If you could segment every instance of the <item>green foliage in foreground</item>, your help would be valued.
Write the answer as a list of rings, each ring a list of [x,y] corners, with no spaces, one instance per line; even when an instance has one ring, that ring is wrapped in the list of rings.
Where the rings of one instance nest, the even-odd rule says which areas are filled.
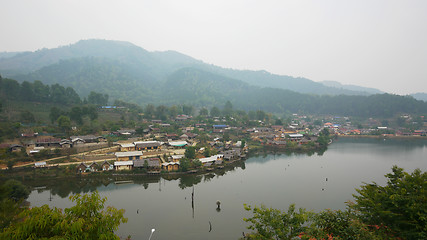
[[[24,199],[28,198],[30,191],[27,187],[20,182],[13,179],[9,179],[4,184],[0,185],[0,230],[10,225],[11,223],[16,221],[15,216],[19,214],[22,210],[21,206]]]
[[[367,239],[427,239],[427,173],[422,173],[418,168],[411,174],[405,172],[400,168],[394,166],[391,173],[386,175],[388,181],[386,186],[380,186],[375,183],[362,185],[360,189],[356,189],[359,195],[354,195],[356,202],[347,204],[347,209],[343,211],[325,210],[319,213],[314,213],[301,208],[296,211],[293,203],[286,212],[264,207],[252,207],[245,204],[245,209],[252,212],[253,216],[243,220],[251,224],[247,228],[254,231],[247,236],[248,239]]]
[[[406,172],[401,168],[394,166],[391,173],[386,175],[388,180],[386,186],[380,186],[375,183],[363,185],[360,189],[356,189],[359,195],[354,195],[357,203],[352,207],[360,212],[360,219],[368,224],[385,225],[395,232],[399,236],[406,239],[427,239],[427,172],[422,172],[419,168],[410,174]]]
[[[48,205],[24,210],[18,217],[22,220],[4,229],[0,235],[0,239],[95,239],[120,239],[114,233],[120,224],[127,222],[127,218],[125,218],[123,209],[118,210],[113,207],[108,207],[104,209],[106,198],[101,198],[98,192],[94,192],[90,195],[87,194],[83,195],[78,194],[70,197],[70,200],[76,203],[76,205],[63,211],[55,207],[50,209]]]

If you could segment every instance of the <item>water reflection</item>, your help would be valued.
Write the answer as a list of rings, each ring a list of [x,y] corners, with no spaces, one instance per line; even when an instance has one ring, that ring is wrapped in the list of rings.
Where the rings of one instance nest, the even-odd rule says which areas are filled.
[[[427,171],[427,140],[409,144],[405,142],[373,139],[338,139],[323,155],[315,154],[277,152],[273,154],[262,153],[243,162],[204,174],[152,176],[107,176],[87,177],[49,181],[38,179],[29,183],[33,187],[47,187],[36,190],[45,192],[39,194],[34,191],[29,198],[32,206],[40,206],[46,204],[62,208],[69,207],[71,203],[65,197],[70,194],[87,192],[96,189],[104,196],[108,198],[108,205],[126,210],[125,215],[129,220],[127,224],[121,225],[117,233],[124,240],[129,234],[134,239],[147,239],[151,229],[156,229],[154,239],[238,239],[243,231],[247,231],[246,223],[241,220],[249,215],[243,208],[243,204],[256,205],[263,204],[270,207],[286,210],[290,203],[294,203],[309,210],[318,211],[328,208],[335,209],[345,209],[345,201],[351,200],[356,188],[364,182],[376,182],[382,185],[385,181],[384,174],[389,173],[392,165],[397,165],[410,172],[417,168]],[[53,201],[49,201],[49,190],[51,190]],[[220,200],[220,207],[215,203]],[[60,193],[60,198],[54,195]]]
[[[212,172],[202,174],[180,175],[176,174],[166,175],[135,176],[129,175],[104,175],[79,177],[63,179],[56,179],[52,180],[41,178],[30,181],[24,181],[25,184],[36,190],[40,193],[44,191],[50,191],[52,197],[56,195],[62,198],[67,198],[70,194],[87,193],[92,192],[102,186],[108,186],[120,182],[131,181],[135,184],[142,185],[144,189],[148,189],[150,184],[160,184],[161,178],[165,181],[172,181],[179,180],[178,186],[182,189],[191,188],[202,182],[209,182],[216,177],[219,178],[238,169],[246,170],[246,164],[254,163],[263,164],[279,159],[282,161],[286,159],[304,158],[318,156],[322,156],[325,151],[296,152],[269,150],[265,150],[251,155],[247,161],[241,161],[236,163],[231,166],[227,166],[223,169],[218,169]],[[390,139],[374,138],[370,139],[362,138],[339,138],[335,140],[337,144],[333,144],[329,147],[335,150],[348,152],[355,151],[360,151],[360,145],[364,145],[372,149],[369,150],[382,154],[396,154],[397,150],[401,152],[412,151],[421,148],[427,149],[427,140],[414,140]],[[157,187],[161,192],[161,185]],[[354,148],[355,144],[359,146],[358,148]],[[340,149],[335,149],[337,145]]]
[[[222,169],[218,169],[212,172],[200,174],[187,174],[183,175],[179,174],[173,174],[160,176],[160,175],[139,176],[127,175],[105,175],[83,176],[72,178],[54,179],[36,178],[30,181],[24,181],[25,184],[39,193],[46,191],[50,191],[53,196],[57,195],[61,198],[65,198],[72,194],[72,195],[92,192],[103,186],[108,187],[130,183],[138,185],[142,185],[144,189],[148,189],[151,184],[158,184],[158,190],[161,191],[161,184],[162,178],[164,183],[178,180],[179,182],[178,186],[182,189],[191,188],[202,182],[208,182],[216,177],[218,178],[227,174],[227,172],[233,172],[237,169],[245,169],[245,161],[235,162],[232,166],[227,166]]]

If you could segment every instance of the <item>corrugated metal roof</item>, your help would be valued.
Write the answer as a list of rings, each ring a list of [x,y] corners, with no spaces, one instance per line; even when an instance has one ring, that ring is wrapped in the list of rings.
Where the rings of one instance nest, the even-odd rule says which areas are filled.
[[[289,137],[294,138],[303,137],[303,135],[301,134],[289,134]]]
[[[161,166],[175,165],[179,165],[179,162],[165,162],[161,164],[163,165]]]
[[[225,155],[218,154],[210,157],[205,158],[201,158],[199,159],[202,163],[213,162],[217,160],[219,158],[223,158],[224,156]]]
[[[44,161],[42,162],[36,162],[35,165],[36,167],[41,166],[47,165],[46,164],[46,162]]]
[[[120,143],[120,146],[125,148],[130,147],[134,147],[136,146],[132,143]]]
[[[177,146],[179,147],[184,146],[188,144],[186,141],[172,141],[168,143],[170,144],[169,145],[173,146]]]
[[[133,165],[133,161],[115,161],[114,164],[114,166],[131,166]]]
[[[137,156],[141,156],[143,155],[142,151],[129,151],[127,152],[115,152],[115,156],[118,157],[126,157]]]
[[[157,147],[161,145],[161,143],[157,141],[147,141],[143,142],[134,142],[135,146],[138,147]]]
[[[147,158],[149,159],[144,159],[134,160],[133,163],[134,167],[144,167],[144,164],[146,160],[148,164],[148,167],[159,167],[160,165],[160,159],[158,158]]]

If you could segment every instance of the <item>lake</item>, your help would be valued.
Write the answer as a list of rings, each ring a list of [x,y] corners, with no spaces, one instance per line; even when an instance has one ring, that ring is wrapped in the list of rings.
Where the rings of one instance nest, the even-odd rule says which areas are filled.
[[[382,185],[386,182],[384,175],[390,172],[393,165],[397,165],[410,172],[417,168],[427,172],[427,140],[372,139],[364,138],[357,139],[349,138],[338,138],[322,155],[314,154],[310,156],[306,154],[265,154],[251,157],[245,161],[220,172],[179,177],[123,177],[83,178],[71,181],[59,180],[35,183],[40,188],[33,190],[28,199],[32,206],[40,206],[44,204],[64,208],[72,206],[67,196],[74,193],[82,193],[98,190],[100,195],[108,197],[107,204],[126,211],[125,215],[129,222],[121,225],[117,233],[122,239],[131,234],[132,239],[148,239],[152,228],[156,229],[151,239],[238,239],[246,229],[247,224],[242,219],[251,215],[243,209],[243,204],[260,205],[286,210],[290,204],[295,203],[297,207],[303,207],[309,210],[319,211],[327,208],[334,209],[344,209],[346,201],[351,200],[356,188],[364,182],[376,182]],[[221,201],[221,209],[217,211],[216,200]],[[116,184],[117,181],[129,181],[122,184]],[[191,196],[194,190],[194,202]]]

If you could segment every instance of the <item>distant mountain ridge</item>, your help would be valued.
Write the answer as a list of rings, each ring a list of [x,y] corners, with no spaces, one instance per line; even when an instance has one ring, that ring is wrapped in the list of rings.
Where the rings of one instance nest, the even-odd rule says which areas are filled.
[[[116,60],[124,64],[143,66],[150,69],[151,74],[156,80],[163,79],[169,74],[183,67],[195,67],[232,78],[241,80],[256,86],[279,88],[305,93],[316,94],[347,94],[351,95],[368,94],[358,91],[354,91],[326,86],[320,83],[315,82],[305,78],[297,78],[272,74],[265,71],[243,71],[223,68],[205,63],[180,53],[174,51],[158,52],[149,52],[142,48],[128,42],[104,40],[82,40],[77,43],[52,49],[43,49],[33,52],[28,52],[20,53],[9,58],[0,59],[0,70],[3,75],[21,80],[22,76],[28,74],[32,73],[50,65],[59,63],[62,60],[91,57],[106,58]],[[61,80],[61,76],[57,77],[59,83]]]
[[[427,102],[427,93],[413,93],[415,94],[410,94],[411,96],[418,100],[421,100]]]
[[[201,78],[198,87],[222,99],[226,97],[222,92],[226,92],[227,88],[245,83],[248,89],[252,86],[260,88],[274,88],[288,90],[300,93],[319,95],[368,95],[382,92],[378,90],[329,82],[323,83],[315,82],[308,79],[274,74],[264,71],[237,70],[224,68],[206,63],[175,51],[150,52],[129,42],[104,40],[82,40],[77,43],[52,49],[43,49],[33,52],[16,53],[0,58],[0,74],[5,77],[9,77],[22,81],[29,81],[40,80],[47,84],[59,83],[65,86],[71,86],[82,96],[87,96],[91,90],[109,94],[112,99],[120,99],[141,104],[149,102],[154,103],[167,103],[168,99],[181,89],[176,88],[166,96],[162,92],[167,91],[173,86],[178,86],[182,88],[193,89],[192,93],[201,92],[193,86],[178,84],[173,81],[183,81],[183,72],[196,74],[200,69],[204,74],[197,73]],[[211,91],[207,88],[201,85],[209,83],[212,88],[212,79],[222,86],[222,90]],[[205,95],[204,98],[213,99]],[[200,104],[208,102],[202,100]],[[236,95],[232,94],[228,98]]]
[[[384,92],[378,89],[372,88],[363,87],[354,85],[345,85],[335,81],[323,81],[319,83],[321,83],[325,85],[326,86],[332,87],[345,89],[354,91],[363,92],[371,94],[379,94],[384,93]]]

